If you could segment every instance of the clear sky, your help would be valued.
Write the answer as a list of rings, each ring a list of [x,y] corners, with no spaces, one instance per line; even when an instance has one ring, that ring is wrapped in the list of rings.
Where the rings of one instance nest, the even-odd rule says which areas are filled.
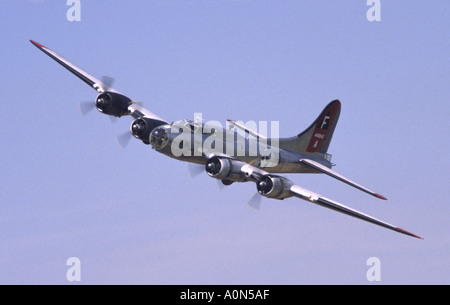
[[[368,22],[366,0],[338,1],[175,0],[147,1],[81,0],[81,22],[68,22],[66,1],[38,0],[0,1],[1,137],[2,142],[0,209],[0,284],[71,284],[66,277],[68,257],[77,257],[81,262],[81,284],[450,284],[449,167],[450,67],[449,0],[424,1],[381,0],[381,21]],[[107,74],[115,78],[114,87],[169,121],[190,118],[201,111],[205,120],[280,121],[280,136],[292,136],[306,128],[332,99],[341,99],[343,109],[330,148],[336,171],[388,197],[388,201],[379,200],[325,175],[288,175],[297,184],[424,237],[421,241],[293,198],[282,201],[263,199],[259,212],[245,204],[257,192],[254,183],[236,184],[223,189],[205,173],[191,180],[187,164],[160,155],[138,141],[132,141],[125,151],[118,146],[114,138],[128,130],[131,118],[122,118],[113,125],[109,118],[95,111],[82,118],[77,107],[80,101],[93,100],[97,93],[30,44],[32,38],[61,54],[97,77]],[[369,257],[380,259],[381,282],[369,282],[366,276]]]

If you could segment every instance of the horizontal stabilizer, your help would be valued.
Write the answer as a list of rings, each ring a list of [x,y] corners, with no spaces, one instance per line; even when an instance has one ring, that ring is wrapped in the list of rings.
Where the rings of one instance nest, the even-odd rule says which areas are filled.
[[[318,171],[328,175],[343,182],[352,186],[362,191],[367,193],[380,199],[387,200],[385,197],[367,188],[362,186],[351,180],[339,174],[325,166],[315,161],[308,159],[301,159],[300,162]]]
[[[265,139],[267,139],[268,138],[263,135],[262,135],[255,131],[241,124],[240,123],[230,119],[227,119],[227,121],[236,127],[242,130],[252,136],[256,138]]]

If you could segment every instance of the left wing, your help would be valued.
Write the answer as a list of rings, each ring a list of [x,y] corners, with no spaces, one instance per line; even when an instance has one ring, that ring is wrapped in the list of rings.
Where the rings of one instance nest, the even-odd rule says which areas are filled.
[[[40,50],[50,57],[65,68],[83,81],[99,93],[109,93],[122,94],[109,86],[110,85],[103,81],[96,78],[84,70],[74,64],[59,54],[55,52],[47,47],[33,40],[29,41]],[[133,117],[136,118],[144,117],[166,124],[166,121],[137,103],[132,101],[127,107],[127,113]]]
[[[296,197],[336,211],[400,233],[421,239],[423,238],[394,225],[385,222],[346,206],[342,204],[294,184],[292,181],[284,177],[272,174],[242,161],[226,156],[211,156],[206,163],[206,170],[209,175],[214,178],[220,179],[224,181],[240,181],[238,182],[252,181],[256,183],[257,189],[260,194],[265,197],[275,199],[283,199],[292,197]]]
[[[105,84],[100,80],[96,78],[80,68],[69,61],[62,56],[43,45],[31,39],[30,42],[43,52],[61,65],[79,78],[87,84],[98,92],[101,93],[106,91],[119,93]]]

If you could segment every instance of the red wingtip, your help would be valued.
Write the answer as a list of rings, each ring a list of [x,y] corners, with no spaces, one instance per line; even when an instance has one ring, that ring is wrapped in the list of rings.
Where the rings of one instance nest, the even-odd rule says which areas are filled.
[[[397,227],[397,230],[407,235],[423,240],[424,238],[414,234],[401,228]]]
[[[30,42],[36,46],[36,47],[41,48],[47,48],[45,46],[33,40],[30,40]]]
[[[375,196],[380,199],[385,200],[387,200],[387,198],[379,194],[375,193]]]

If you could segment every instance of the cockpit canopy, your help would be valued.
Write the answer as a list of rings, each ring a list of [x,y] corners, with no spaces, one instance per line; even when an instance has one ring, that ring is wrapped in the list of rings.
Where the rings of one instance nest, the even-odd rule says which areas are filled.
[[[185,128],[189,128],[192,132],[196,132],[200,130],[203,126],[203,124],[200,120],[200,122],[187,119],[183,119],[185,120],[174,122],[171,125],[176,128],[177,127],[185,129]]]

